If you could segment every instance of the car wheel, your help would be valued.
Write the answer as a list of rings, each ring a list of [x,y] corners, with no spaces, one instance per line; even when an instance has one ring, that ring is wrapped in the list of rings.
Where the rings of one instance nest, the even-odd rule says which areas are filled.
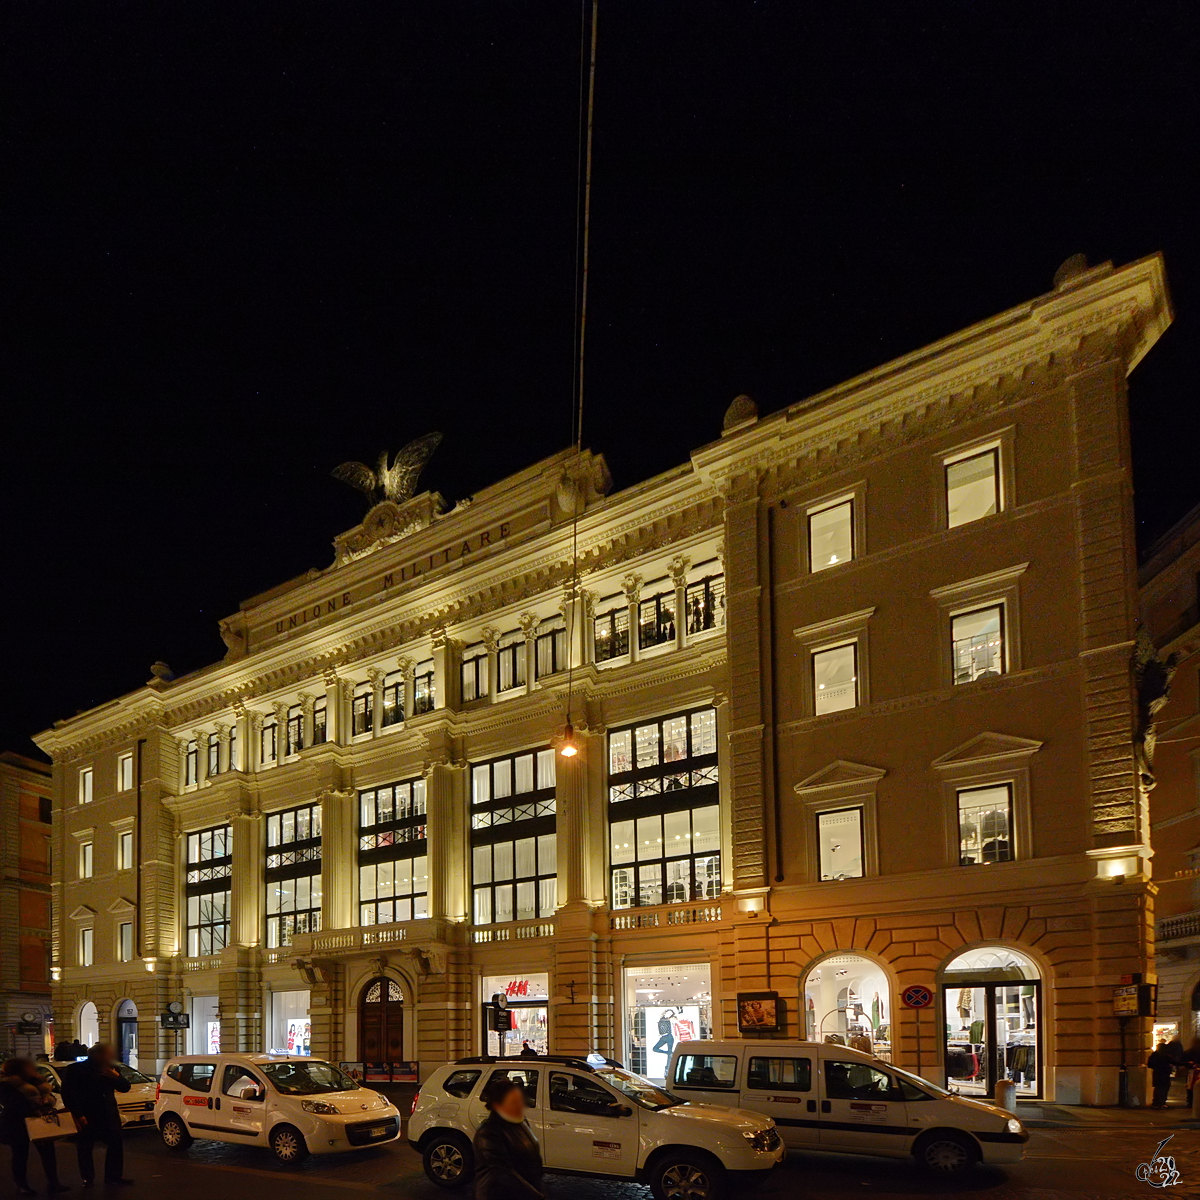
[[[426,1143],[423,1152],[423,1164],[427,1177],[435,1184],[444,1188],[454,1188],[464,1186],[471,1182],[475,1173],[472,1147],[463,1135],[454,1133],[437,1134]]]
[[[721,1200],[725,1193],[726,1176],[723,1167],[714,1159],[702,1153],[667,1154],[655,1163],[650,1172],[649,1183],[655,1200]]]
[[[971,1168],[979,1161],[979,1152],[972,1139],[951,1131],[935,1131],[922,1138],[914,1149],[914,1156],[919,1164],[930,1173],[945,1176],[958,1176]]]
[[[192,1144],[194,1140],[180,1119],[172,1115],[165,1116],[160,1125],[160,1133],[164,1144],[169,1150],[182,1151],[188,1149]]]
[[[279,1162],[289,1165],[297,1164],[308,1157],[309,1152],[302,1134],[295,1128],[289,1125],[281,1125],[272,1130],[269,1141],[271,1148]]]

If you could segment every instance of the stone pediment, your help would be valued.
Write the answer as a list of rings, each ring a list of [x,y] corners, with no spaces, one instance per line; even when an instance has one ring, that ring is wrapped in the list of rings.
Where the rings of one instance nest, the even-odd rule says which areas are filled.
[[[115,914],[130,913],[135,911],[136,905],[126,897],[120,896],[106,908],[107,913]]]
[[[1040,741],[992,732],[984,732],[934,760],[931,765],[935,769],[943,769],[968,764],[976,764],[1030,756],[1039,750],[1044,743]]]
[[[800,793],[850,786],[873,786],[887,774],[885,769],[843,760],[836,760],[795,785],[795,792]]]
[[[90,906],[84,905],[80,905],[68,914],[70,920],[85,920],[94,918],[96,914],[96,910]]]

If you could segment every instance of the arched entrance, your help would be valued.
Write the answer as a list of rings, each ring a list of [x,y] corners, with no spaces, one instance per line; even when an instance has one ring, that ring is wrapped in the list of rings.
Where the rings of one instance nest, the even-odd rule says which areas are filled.
[[[882,966],[870,959],[851,953],[838,953],[822,960],[809,971],[804,983],[802,1003],[805,1011],[806,1037],[812,1040],[848,1045],[875,1055],[884,1061],[891,1061],[891,1008],[889,980]]]
[[[138,1010],[136,1004],[128,998],[121,1001],[115,1011],[116,1037],[116,1046],[120,1060],[135,1069],[138,1067]]]
[[[948,1083],[965,1095],[994,1097],[997,1081],[1014,1080],[1018,1097],[1029,1100],[1042,1094],[1042,1005],[1040,972],[1032,960],[1018,951],[1002,946],[985,946],[966,951],[949,962],[942,972],[942,1010],[945,1015],[945,1069]]]
[[[80,1008],[77,1018],[77,1040],[88,1047],[100,1042],[98,1012],[94,1003],[86,1000]]]
[[[359,1003],[359,1060],[365,1063],[404,1062],[403,1033],[403,998],[399,982],[385,977],[375,977],[364,986]]]

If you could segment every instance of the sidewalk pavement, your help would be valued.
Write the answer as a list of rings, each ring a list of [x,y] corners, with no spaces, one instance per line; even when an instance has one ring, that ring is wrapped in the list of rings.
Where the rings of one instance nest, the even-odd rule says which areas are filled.
[[[1194,1118],[1190,1109],[1177,1104],[1161,1110],[1144,1107],[1103,1107],[1075,1106],[1017,1101],[1016,1115],[1030,1129],[1076,1128],[1132,1128],[1161,1127],[1167,1130],[1192,1129],[1200,1130],[1200,1121]]]

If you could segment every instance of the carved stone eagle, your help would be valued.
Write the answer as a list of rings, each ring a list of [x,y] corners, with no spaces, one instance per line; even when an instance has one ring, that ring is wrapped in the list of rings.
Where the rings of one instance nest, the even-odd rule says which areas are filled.
[[[392,464],[388,466],[388,455],[385,450],[380,456],[375,470],[360,462],[345,462],[331,472],[333,477],[361,491],[374,503],[386,500],[399,504],[411,498],[415,491],[419,475],[444,436],[439,432],[434,432],[414,440],[397,453]]]

